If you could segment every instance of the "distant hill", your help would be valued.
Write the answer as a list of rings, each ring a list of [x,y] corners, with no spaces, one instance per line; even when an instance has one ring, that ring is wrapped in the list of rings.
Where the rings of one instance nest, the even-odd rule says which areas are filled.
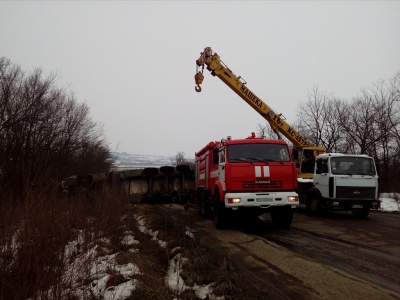
[[[154,167],[158,167],[170,165],[174,164],[176,159],[175,156],[168,157],[168,156],[145,155],[137,154],[129,154],[125,152],[110,152],[115,161],[114,165],[118,169],[130,169],[135,168]]]

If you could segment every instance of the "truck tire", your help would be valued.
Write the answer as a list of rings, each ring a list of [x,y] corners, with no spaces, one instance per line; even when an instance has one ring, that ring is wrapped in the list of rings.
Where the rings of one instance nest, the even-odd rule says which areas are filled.
[[[180,164],[182,165],[177,165],[176,168],[177,171],[183,173],[190,173],[191,171],[190,166],[186,164]]]
[[[174,173],[175,169],[173,166],[162,166],[159,168],[161,173],[166,174],[168,174],[169,175]]]
[[[307,206],[308,210],[311,214],[316,215],[320,213],[321,211],[321,200],[320,196],[315,193],[311,193],[307,200]]]
[[[199,191],[198,189],[196,197],[198,209],[198,214],[201,215],[202,215],[201,210],[202,212],[201,207],[201,199],[204,193],[204,191]]]
[[[158,168],[152,167],[147,167],[142,170],[142,174],[146,176],[152,176],[157,175],[159,171]]]
[[[218,229],[223,229],[227,227],[227,222],[228,218],[227,211],[223,202],[221,203],[219,195],[219,193],[215,193],[214,197],[213,206],[214,223]]]
[[[353,210],[352,212],[353,216],[357,217],[358,218],[366,218],[369,214],[370,210],[370,206],[368,205],[364,205],[364,207],[360,210]]]
[[[281,228],[286,228],[290,227],[291,224],[293,219],[293,211],[291,207],[289,206],[281,206],[279,207],[272,207],[271,210],[271,219],[274,225]]]
[[[311,209],[310,198],[308,195],[305,200],[305,204],[306,210],[308,213],[311,213]]]
[[[199,214],[206,218],[210,217],[211,215],[211,210],[209,201],[206,200],[208,200],[208,196],[206,192],[204,191],[201,195],[199,201]]]

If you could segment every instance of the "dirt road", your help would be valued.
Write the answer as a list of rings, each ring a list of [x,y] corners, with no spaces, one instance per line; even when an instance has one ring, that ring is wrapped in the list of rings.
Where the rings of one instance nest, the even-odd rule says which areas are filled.
[[[275,299],[400,299],[400,214],[392,214],[372,212],[367,220],[354,218],[351,213],[338,212],[319,217],[310,216],[300,209],[296,210],[291,229],[279,229],[273,226],[267,214],[261,216],[261,220],[252,226],[245,226],[238,220],[227,230],[217,230],[212,220],[199,217],[195,209],[190,209],[185,212],[190,217],[192,226],[197,230],[197,236],[203,244],[219,249],[221,258],[239,268],[245,276],[251,276],[266,289],[274,290]]]

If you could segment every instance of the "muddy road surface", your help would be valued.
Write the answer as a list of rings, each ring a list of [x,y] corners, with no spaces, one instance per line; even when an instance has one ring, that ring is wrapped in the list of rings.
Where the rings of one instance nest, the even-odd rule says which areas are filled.
[[[310,216],[300,208],[296,209],[292,225],[289,229],[276,228],[270,220],[270,214],[262,215],[258,221],[250,225],[244,225],[241,219],[235,219],[227,229],[221,230],[216,229],[213,220],[200,217],[195,208],[183,210],[173,205],[166,205],[165,209],[175,213],[191,227],[196,230],[196,237],[201,243],[217,250],[225,264],[232,264],[246,276],[252,277],[259,286],[274,291],[275,299],[400,299],[400,213],[390,213],[372,212],[367,219],[354,218],[351,213],[341,212],[329,213],[323,216]]]

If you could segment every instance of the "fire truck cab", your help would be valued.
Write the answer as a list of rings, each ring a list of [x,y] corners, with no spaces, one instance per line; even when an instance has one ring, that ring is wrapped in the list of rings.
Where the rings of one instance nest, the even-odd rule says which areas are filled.
[[[282,140],[270,140],[256,137],[253,132],[248,138],[240,139],[225,138],[218,142],[213,140],[195,154],[195,171],[196,195],[199,213],[204,216],[213,214],[215,223],[218,228],[225,227],[229,219],[236,214],[244,216],[246,220],[253,219],[264,213],[270,212],[272,221],[276,225],[282,227],[290,226],[293,216],[293,209],[299,204],[298,196],[295,191],[297,187],[297,174],[295,164],[292,160],[287,143]]]

